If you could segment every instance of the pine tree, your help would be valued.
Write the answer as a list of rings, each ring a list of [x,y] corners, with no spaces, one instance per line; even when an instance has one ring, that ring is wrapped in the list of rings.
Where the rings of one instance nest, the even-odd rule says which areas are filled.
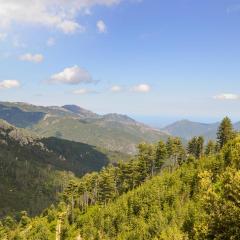
[[[181,141],[180,138],[176,137],[169,137],[167,142],[166,145],[168,156],[173,165],[180,164],[181,164],[184,159],[185,155],[185,151]]]
[[[156,152],[155,165],[157,169],[160,169],[165,161],[166,161],[167,157],[167,150],[166,145],[163,141],[159,141],[157,145],[156,146]]]
[[[139,181],[142,182],[151,175],[152,176],[154,172],[155,168],[155,164],[154,147],[151,145],[149,145],[145,143],[141,143],[143,144],[139,144],[138,148],[139,152],[137,158],[138,156],[139,166],[139,171],[138,169],[139,175]]]
[[[113,173],[111,170],[112,169],[104,169],[101,173],[99,177],[99,196],[98,194],[99,200],[100,202],[106,204],[116,196],[116,184]]]
[[[198,159],[203,155],[204,145],[204,141],[203,137],[199,136],[201,137],[197,137],[191,138],[193,139],[189,141],[187,148],[188,153],[192,155],[196,158]]]
[[[205,155],[210,156],[208,155],[212,155],[216,153],[216,144],[213,142],[215,141],[209,140],[205,148]]]
[[[231,120],[227,117],[225,117],[222,121],[219,127],[217,134],[217,141],[220,148],[222,148],[229,140],[233,139],[235,134],[234,133],[233,126]]]

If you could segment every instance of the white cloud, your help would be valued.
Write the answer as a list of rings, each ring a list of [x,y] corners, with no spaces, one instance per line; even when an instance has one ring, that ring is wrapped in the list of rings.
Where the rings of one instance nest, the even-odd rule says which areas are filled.
[[[66,20],[64,21],[60,23],[59,22],[58,28],[64,32],[66,34],[70,34],[75,33],[78,29],[80,32],[84,32],[85,31],[85,27],[80,25],[76,22],[68,20]]]
[[[46,44],[48,44],[46,45],[50,47],[55,45],[56,42],[54,38],[52,37],[51,37],[47,40]]]
[[[213,97],[214,99],[219,100],[240,100],[240,95],[238,95],[230,93],[222,93],[224,94],[217,95]]]
[[[7,36],[7,33],[0,33],[0,42],[6,40]]]
[[[47,27],[51,27],[59,30],[66,34],[73,33],[77,31],[83,31],[84,27],[77,22],[77,17],[79,13],[83,14],[90,11],[91,8],[96,5],[109,6],[116,4],[118,4],[121,0],[59,0],[0,0],[0,28],[7,28],[14,23],[21,24],[35,25],[39,25]]]
[[[120,92],[124,89],[122,87],[118,85],[115,85],[111,87],[110,90],[112,92]]]
[[[56,83],[75,84],[86,83],[90,83],[94,82],[94,81],[90,74],[84,69],[79,67],[80,66],[75,65],[75,66],[67,68],[66,68],[61,72],[55,74],[51,76],[50,81],[51,82]]]
[[[20,82],[17,80],[5,80],[1,82],[0,83],[0,89],[8,89],[20,87]]]
[[[98,93],[95,91],[90,89],[82,88],[83,89],[78,89],[73,91],[74,94],[79,95],[83,95],[87,94]]]
[[[144,93],[146,93],[151,91],[151,89],[150,85],[146,84],[141,84],[134,86],[132,90],[135,92]]]
[[[99,20],[96,25],[97,25],[98,32],[101,33],[106,33],[107,31],[107,27],[103,20]]]
[[[19,59],[22,61],[26,61],[30,62],[39,63],[43,61],[44,59],[43,55],[41,54],[33,54],[35,55],[28,53],[25,54],[20,56]]]

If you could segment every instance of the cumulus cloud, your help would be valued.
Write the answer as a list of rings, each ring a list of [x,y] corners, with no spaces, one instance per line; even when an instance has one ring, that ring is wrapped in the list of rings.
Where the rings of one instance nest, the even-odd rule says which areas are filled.
[[[220,94],[213,97],[214,99],[219,100],[240,100],[240,95],[229,93],[222,93],[224,94]]]
[[[84,27],[80,24],[76,20],[79,13],[90,12],[91,7],[98,5],[107,6],[118,4],[121,0],[59,0],[6,0],[0,0],[0,28],[6,28],[10,26],[14,23],[21,24],[39,25],[54,28],[59,30],[66,34],[73,33],[77,31],[83,31]]]
[[[20,82],[17,80],[5,80],[1,82],[0,83],[0,89],[8,89],[20,87]]]
[[[50,81],[50,82],[57,83],[72,84],[89,83],[95,82],[89,73],[89,72],[84,69],[79,67],[80,66],[75,65],[75,66],[67,68],[66,68],[61,72],[55,74],[51,76]]]
[[[89,94],[98,93],[95,91],[90,89],[82,88],[80,89],[74,90],[73,93],[77,95],[82,95]]]
[[[112,92],[120,92],[124,89],[122,87],[118,85],[115,85],[111,87],[110,90]]]
[[[141,84],[134,86],[132,90],[135,92],[144,93],[146,93],[151,91],[151,89],[150,85],[146,84]]]
[[[107,31],[107,27],[103,20],[99,20],[97,23],[97,28],[99,33],[106,33]]]
[[[43,55],[41,54],[33,54],[27,53],[25,54],[20,56],[19,59],[22,61],[26,61],[30,62],[39,63],[43,61],[44,59]]]

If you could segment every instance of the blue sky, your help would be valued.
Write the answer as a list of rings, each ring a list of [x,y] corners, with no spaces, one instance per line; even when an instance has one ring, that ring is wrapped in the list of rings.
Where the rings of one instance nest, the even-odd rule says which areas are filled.
[[[65,0],[45,0],[39,1],[21,0],[0,0],[0,101],[22,101],[42,105],[60,105],[73,103],[100,113],[115,112],[128,114],[146,122],[153,123],[188,118],[201,121],[216,121],[228,114],[234,120],[240,120],[239,108],[240,98],[240,0],[164,0],[69,0],[67,4]]]

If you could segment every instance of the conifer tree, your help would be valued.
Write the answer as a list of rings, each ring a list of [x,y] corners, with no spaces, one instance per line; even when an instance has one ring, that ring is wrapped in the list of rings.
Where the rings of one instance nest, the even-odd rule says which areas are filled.
[[[204,145],[204,141],[203,137],[199,136],[201,137],[197,137],[191,138],[193,139],[189,141],[187,148],[188,153],[192,155],[196,158],[198,159],[203,155]]]
[[[139,165],[139,181],[142,182],[148,177],[148,176],[153,175],[155,168],[155,164],[154,147],[151,145],[149,145],[145,143],[141,143],[143,144],[139,144],[138,148],[139,152],[138,155]]]
[[[177,164],[181,164],[181,163],[184,159],[185,155],[185,151],[181,141],[180,138],[176,137],[169,137],[167,142],[166,145],[168,156],[168,157],[171,161],[173,164],[173,165]]]
[[[99,178],[99,201],[106,204],[108,202],[113,199],[116,194],[116,183],[114,177],[114,176],[110,170],[109,169],[105,169],[105,170],[101,172],[101,174]]]
[[[220,149],[230,140],[234,138],[234,133],[233,126],[231,120],[227,117],[225,117],[222,121],[219,127],[217,134],[217,141],[220,148]]]
[[[216,144],[213,142],[215,141],[209,140],[205,148],[205,155],[210,156],[208,155],[212,155],[216,153]]]
[[[159,141],[157,145],[156,146],[156,154],[155,165],[157,169],[160,169],[165,161],[166,161],[167,157],[167,150],[166,145],[163,141]]]

